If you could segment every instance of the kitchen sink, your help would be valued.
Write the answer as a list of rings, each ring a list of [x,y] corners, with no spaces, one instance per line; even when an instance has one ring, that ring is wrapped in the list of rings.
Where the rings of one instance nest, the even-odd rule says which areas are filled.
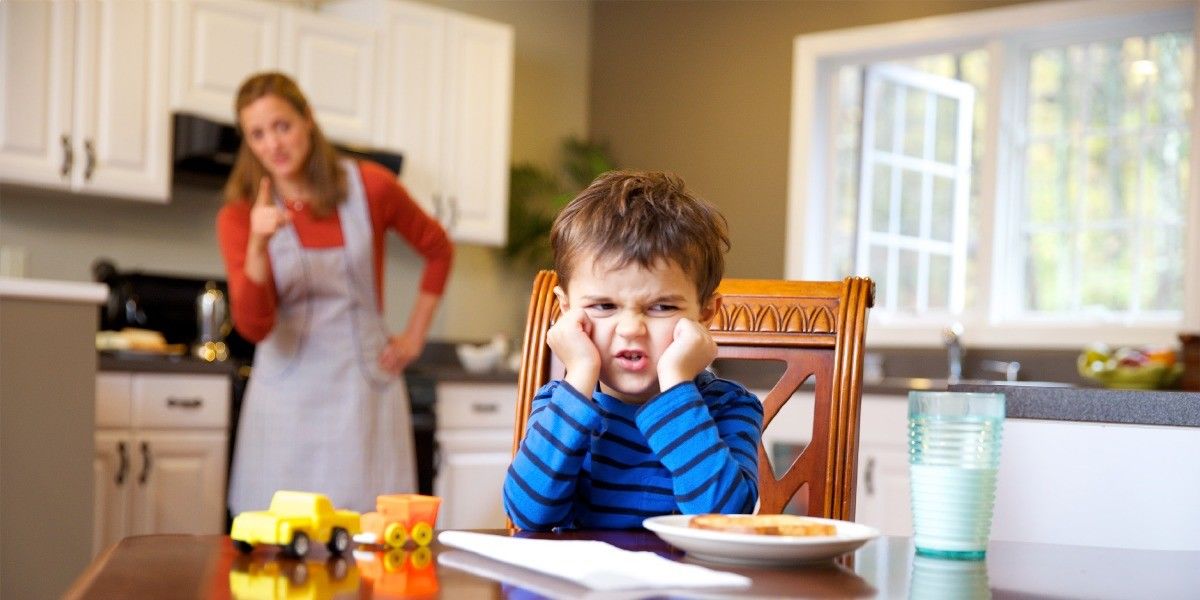
[[[951,383],[948,378],[898,377],[887,376],[873,381],[864,380],[864,385],[915,390],[946,390]],[[1019,381],[976,379],[960,379],[952,383],[956,385],[985,385],[1008,386],[1059,387],[1072,387],[1071,384],[1060,382],[1038,381]]]

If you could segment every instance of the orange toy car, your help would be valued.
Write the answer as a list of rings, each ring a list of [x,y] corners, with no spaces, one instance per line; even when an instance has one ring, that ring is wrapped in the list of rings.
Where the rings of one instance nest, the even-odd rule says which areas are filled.
[[[436,567],[432,560],[432,553],[427,546],[420,546],[411,551],[394,548],[383,550],[368,551],[360,549],[354,551],[354,556],[363,580],[370,586],[370,597],[379,599],[390,598],[436,598],[439,591],[439,584]]]
[[[362,533],[354,538],[361,543],[382,545],[393,548],[402,547],[410,539],[420,546],[427,546],[433,540],[433,527],[436,522],[441,501],[440,497],[415,494],[395,494],[377,496],[376,511],[367,513],[361,516]]]

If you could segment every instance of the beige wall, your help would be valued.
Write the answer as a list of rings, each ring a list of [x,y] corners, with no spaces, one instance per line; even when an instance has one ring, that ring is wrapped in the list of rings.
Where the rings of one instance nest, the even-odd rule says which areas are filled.
[[[0,186],[0,244],[24,248],[28,256],[27,274],[31,277],[83,281],[91,280],[89,265],[99,255],[113,259],[120,268],[149,270],[205,277],[223,277],[223,268],[215,240],[214,221],[219,205],[218,190],[176,187],[171,203],[166,206],[4,186]],[[512,142],[512,159],[550,166],[555,161],[558,141],[568,135],[586,135],[591,8],[588,3],[515,0],[500,2],[445,0],[431,3],[513,25],[515,32],[515,61]],[[511,271],[498,261],[490,248],[462,246],[432,336],[453,339],[486,339],[499,330],[517,337],[522,327],[532,274],[524,270]],[[386,279],[387,319],[394,328],[402,328],[414,298],[421,262],[399,239],[390,242]]]
[[[792,43],[799,34],[1012,4],[1016,0],[815,0],[732,2],[686,1],[600,1],[594,3],[590,129],[595,138],[608,141],[621,166],[675,171],[698,193],[718,205],[730,222],[733,247],[726,272],[733,277],[782,278],[784,267]]]

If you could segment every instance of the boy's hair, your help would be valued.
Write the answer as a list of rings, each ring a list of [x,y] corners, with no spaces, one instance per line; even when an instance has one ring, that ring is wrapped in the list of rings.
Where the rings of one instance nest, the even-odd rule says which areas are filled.
[[[727,220],[714,206],[686,190],[683,181],[675,174],[656,171],[610,171],[601,175],[571,201],[556,217],[550,235],[556,270],[562,287],[566,288],[580,257],[590,256],[597,260],[609,259],[617,269],[635,263],[644,268],[652,268],[660,259],[673,261],[695,281],[700,301],[704,302],[714,293],[724,274],[724,253],[730,249]]]

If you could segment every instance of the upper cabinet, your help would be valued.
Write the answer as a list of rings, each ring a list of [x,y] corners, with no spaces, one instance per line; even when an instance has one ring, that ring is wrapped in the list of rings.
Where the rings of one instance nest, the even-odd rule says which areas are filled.
[[[386,136],[379,143],[400,150],[405,158],[402,178],[407,188],[449,231],[455,241],[500,246],[506,240],[509,174],[514,39],[512,27],[421,4],[387,0],[335,0],[324,5],[324,10],[378,24],[385,31],[385,71],[379,75],[387,91],[387,110],[379,122]]]
[[[119,0],[59,0],[40,2],[0,2],[0,181],[165,202],[168,196],[169,168],[167,91],[168,5],[155,2],[126,2]]]
[[[341,143],[378,144],[378,117],[384,102],[384,92],[376,82],[381,69],[378,33],[368,25],[274,3],[249,1],[233,2],[218,0],[178,0],[173,3],[176,38],[172,53],[173,73],[171,104],[174,110],[196,113],[225,122],[233,122],[235,96],[241,83],[252,73],[270,70],[284,71],[295,79],[308,98],[326,136]]]

